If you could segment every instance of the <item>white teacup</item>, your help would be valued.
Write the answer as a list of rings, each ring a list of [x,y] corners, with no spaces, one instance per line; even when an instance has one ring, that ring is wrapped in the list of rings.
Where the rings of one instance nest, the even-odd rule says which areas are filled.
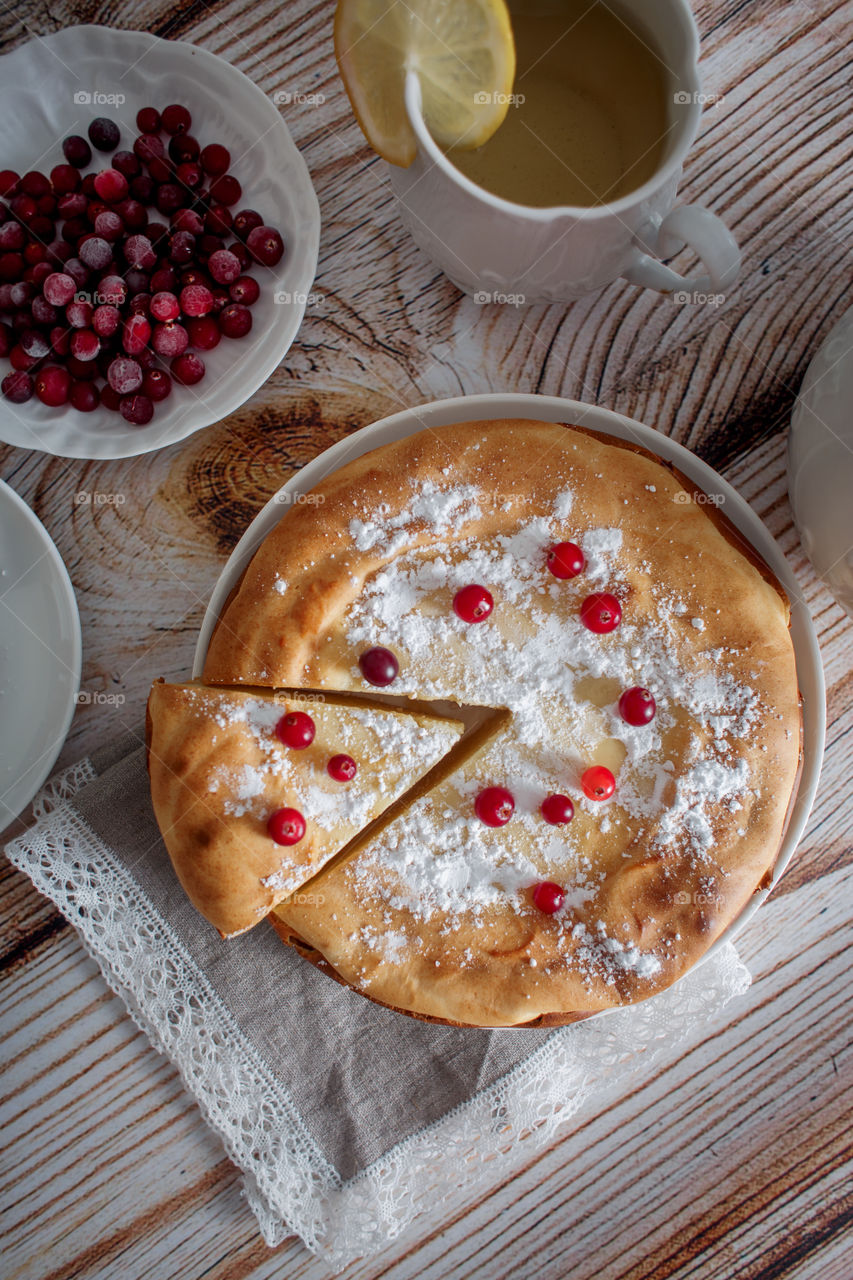
[[[477,186],[452,165],[426,128],[421,111],[420,85],[414,72],[408,74],[405,92],[406,109],[418,141],[416,158],[408,169],[389,165],[392,183],[415,241],[460,289],[481,301],[502,300],[501,294],[519,302],[565,301],[597,290],[619,278],[669,294],[684,294],[683,301],[702,302],[723,294],[737,278],[741,259],[734,237],[717,216],[699,205],[674,206],[683,161],[697,134],[703,99],[697,65],[699,50],[698,32],[686,0],[623,0],[619,8],[652,35],[672,78],[670,112],[674,125],[662,164],[645,184],[610,203],[589,207],[530,207],[508,201]],[[704,272],[686,278],[659,260],[673,255],[688,244],[704,264]]]

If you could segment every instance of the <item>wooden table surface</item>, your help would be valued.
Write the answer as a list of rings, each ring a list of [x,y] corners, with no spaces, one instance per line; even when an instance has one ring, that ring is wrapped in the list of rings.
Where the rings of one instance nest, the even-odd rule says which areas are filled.
[[[569,306],[483,307],[464,297],[415,249],[402,228],[383,165],[365,146],[334,70],[330,2],[102,0],[0,0],[0,52],[72,22],[97,21],[192,41],[230,60],[266,91],[323,94],[323,103],[283,108],[318,191],[323,221],[316,299],[284,364],[237,414],[181,444],[126,462],[70,461],[0,446],[0,473],[38,513],[63,555],[76,590],[83,627],[83,690],[116,697],[80,706],[58,764],[68,764],[128,726],[139,732],[150,680],[188,674],[200,618],[225,556],[257,509],[293,471],[343,435],[395,409],[461,393],[520,390],[580,398],[629,414],[675,437],[724,473],[769,525],[797,575],[819,631],[827,678],[829,727],[822,786],[804,840],[781,886],[738,941],[755,982],[746,996],[692,1036],[675,1058],[630,1092],[587,1109],[540,1157],[520,1159],[517,1175],[442,1221],[421,1220],[379,1256],[347,1269],[346,1277],[524,1277],[850,1280],[850,1166],[845,1133],[850,1085],[848,972],[843,957],[851,888],[850,777],[853,770],[852,627],[803,556],[786,496],[785,433],[798,385],[819,342],[851,301],[850,245],[853,234],[850,75],[853,10],[838,0],[700,0],[704,88],[718,95],[686,164],[682,195],[723,215],[744,249],[743,278],[722,306],[680,306],[620,283]],[[107,988],[69,925],[4,859],[2,871],[3,1280],[323,1277],[330,1272],[295,1239],[268,1251],[239,1195],[238,1176],[168,1063],[153,1052]],[[122,503],[75,503],[80,492],[124,495]]]

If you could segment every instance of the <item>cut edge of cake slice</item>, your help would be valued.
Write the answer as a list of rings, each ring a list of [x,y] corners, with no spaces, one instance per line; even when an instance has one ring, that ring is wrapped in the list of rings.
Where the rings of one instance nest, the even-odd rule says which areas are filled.
[[[170,684],[160,680],[153,685],[147,706],[146,741],[153,810],[175,873],[192,904],[226,938],[248,931],[279,902],[302,890],[322,867],[389,812],[396,817],[463,739],[478,731],[453,714],[363,699],[285,690],[209,687],[199,683]],[[275,732],[283,718],[297,715],[295,727],[311,738],[305,745],[287,746]],[[356,775],[347,781],[331,775],[328,767],[334,756],[347,756],[356,762]],[[281,843],[269,833],[270,818],[281,811],[291,811],[278,821],[277,836],[294,843]]]

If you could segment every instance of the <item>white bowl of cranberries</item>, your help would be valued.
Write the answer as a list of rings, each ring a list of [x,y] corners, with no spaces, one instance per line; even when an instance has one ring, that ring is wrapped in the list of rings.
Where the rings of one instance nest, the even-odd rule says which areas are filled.
[[[212,134],[184,102],[139,105],[130,132],[126,123],[92,111],[84,129],[61,137],[36,170],[0,166],[0,437],[17,444],[72,456],[127,456],[166,444],[223,417],[250,396],[284,355],[301,317],[298,290],[282,296],[292,238],[303,229],[277,225],[266,182],[257,202],[233,149]],[[276,303],[284,296],[297,298],[285,317]]]

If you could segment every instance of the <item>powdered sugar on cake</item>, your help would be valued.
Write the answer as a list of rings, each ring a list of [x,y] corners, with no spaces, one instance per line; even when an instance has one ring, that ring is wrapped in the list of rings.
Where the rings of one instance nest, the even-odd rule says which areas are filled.
[[[464,538],[468,514],[489,505],[487,497],[468,485],[439,494],[435,487],[387,522],[354,520],[350,527],[357,548],[387,552],[391,561],[369,577],[347,614],[346,640],[353,655],[378,642],[400,655],[401,669],[393,691],[511,709],[512,727],[475,766],[453,780],[458,801],[437,813],[434,796],[421,799],[346,870],[364,892],[420,920],[442,916],[450,932],[462,922],[486,918],[491,908],[524,910],[524,893],[548,870],[566,889],[563,917],[570,936],[579,907],[593,902],[600,886],[587,866],[596,831],[616,840],[623,831],[627,857],[638,843],[712,868],[715,834],[723,813],[744,804],[751,782],[742,748],[760,719],[760,699],[733,671],[726,650],[697,648],[696,633],[706,629],[692,602],[676,598],[664,585],[652,588],[655,619],[639,625],[626,606],[618,633],[604,637],[587,629],[564,601],[579,590],[542,572],[547,550],[556,539],[571,539],[581,546],[586,562],[580,596],[602,589],[630,599],[624,530],[616,526],[572,528],[572,491],[557,495],[551,516],[526,520],[505,534]],[[621,972],[652,978],[662,961],[626,940],[590,931],[572,936],[571,963],[616,981]],[[473,816],[473,800],[480,788],[510,779],[516,806],[511,824],[496,833]],[[648,725],[628,726],[600,689],[638,686],[654,690],[658,712]],[[468,626],[446,606],[456,591],[473,582],[490,588],[499,602],[486,624]],[[617,793],[605,804],[587,800],[580,787],[580,772],[605,748],[616,765]],[[574,801],[577,818],[567,827],[544,829],[538,808],[545,794],[562,791]],[[435,544],[412,546],[432,508],[435,532],[452,545],[452,555]],[[686,712],[691,720],[691,735],[676,764],[668,752]]]

